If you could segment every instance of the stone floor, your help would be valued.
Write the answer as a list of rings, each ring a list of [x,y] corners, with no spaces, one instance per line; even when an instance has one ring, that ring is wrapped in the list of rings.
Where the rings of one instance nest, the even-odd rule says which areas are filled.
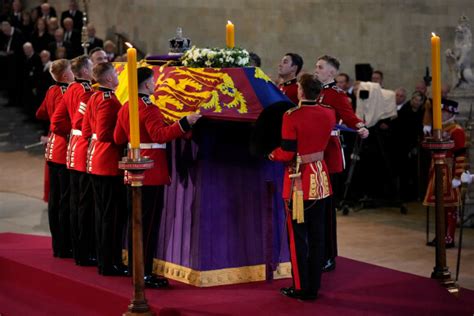
[[[395,208],[366,209],[356,212],[350,212],[348,216],[338,215],[339,254],[345,257],[427,277],[431,274],[435,261],[435,249],[425,246],[426,210],[418,203],[408,204],[408,214],[403,215]],[[0,232],[14,232],[44,235],[49,235],[46,205],[41,199],[43,195],[43,173],[44,163],[41,147],[24,150],[24,145],[36,142],[41,134],[40,130],[36,125],[24,123],[21,116],[16,109],[4,108],[0,99],[0,171],[0,228]],[[459,283],[463,287],[474,289],[474,228],[465,228]],[[457,248],[447,250],[447,261],[454,278],[456,266]],[[431,232],[435,231],[431,226]]]

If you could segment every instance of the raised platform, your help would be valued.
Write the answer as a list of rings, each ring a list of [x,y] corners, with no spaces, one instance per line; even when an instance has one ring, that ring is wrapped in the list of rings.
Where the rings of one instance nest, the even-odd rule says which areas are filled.
[[[279,287],[288,286],[289,280],[283,280],[207,288],[199,288],[172,281],[170,290],[147,290],[146,294],[150,305],[158,315],[375,315],[471,315],[474,310],[474,291],[462,289],[459,297],[452,296],[433,280],[339,257],[336,271],[324,275],[319,299],[314,302],[300,302],[281,296],[278,292]],[[4,233],[0,237],[0,315],[120,315],[126,311],[132,291],[131,279],[124,277],[102,277],[96,273],[96,269],[74,266],[72,259],[57,259],[52,257],[49,237]]]

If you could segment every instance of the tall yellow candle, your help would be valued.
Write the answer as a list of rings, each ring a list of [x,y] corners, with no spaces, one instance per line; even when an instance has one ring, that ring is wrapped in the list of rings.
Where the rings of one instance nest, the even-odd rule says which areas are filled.
[[[231,21],[228,21],[226,27],[226,44],[227,48],[234,48],[235,44],[235,34],[234,23],[233,25]]]
[[[138,113],[138,91],[137,70],[137,66],[136,49],[132,47],[127,49],[127,61],[128,83],[129,105],[130,134],[130,144],[132,149],[138,149],[140,144],[139,118]]]
[[[440,37],[433,33],[432,34],[431,42],[432,56],[432,95],[433,123],[433,130],[441,130],[442,126],[441,105],[441,84],[440,45]]]

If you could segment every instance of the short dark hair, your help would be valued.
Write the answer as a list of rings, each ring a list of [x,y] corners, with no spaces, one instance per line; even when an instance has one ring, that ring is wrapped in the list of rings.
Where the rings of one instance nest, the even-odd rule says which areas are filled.
[[[102,83],[103,76],[108,72],[111,70],[114,70],[114,67],[112,63],[108,62],[103,62],[105,63],[100,63],[94,66],[93,71],[93,77],[97,82]]]
[[[299,77],[298,82],[306,98],[310,100],[315,100],[319,94],[321,89],[321,83],[319,80],[315,79],[314,75],[306,73],[304,73]]]
[[[105,50],[101,47],[97,47],[93,48],[93,49],[89,51],[89,57],[93,56],[91,55],[98,51],[103,51]]]
[[[81,55],[71,60],[71,69],[75,76],[77,77],[80,73],[80,71],[88,65],[89,57],[85,55]]]
[[[139,67],[137,70],[137,78],[138,86],[139,86],[151,77],[153,77],[154,73],[152,69],[147,67]]]
[[[260,67],[261,65],[261,58],[255,53],[254,52],[250,52],[249,54],[250,64],[251,66]]]
[[[293,53],[286,53],[285,56],[289,56],[291,58],[292,62],[292,66],[295,65],[297,66],[296,76],[301,71],[303,64],[303,59],[299,54]]]
[[[348,74],[344,73],[340,73],[336,76],[341,76],[345,77],[347,83],[348,82],[350,81],[350,78]]]
[[[337,58],[327,55],[322,55],[324,56],[320,56],[317,60],[323,60],[327,62],[327,63],[331,65],[338,70],[339,70],[340,64],[339,60]]]
[[[375,70],[374,69],[373,74],[379,74],[382,80],[384,77],[384,75],[382,71],[378,70]]]

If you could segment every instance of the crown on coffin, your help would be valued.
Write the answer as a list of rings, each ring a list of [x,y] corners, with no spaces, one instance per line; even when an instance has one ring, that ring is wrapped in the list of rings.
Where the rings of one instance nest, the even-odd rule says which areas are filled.
[[[183,37],[182,32],[182,28],[178,27],[176,31],[176,37],[170,39],[169,42],[169,52],[172,53],[183,53],[190,48],[191,40],[188,38]]]

